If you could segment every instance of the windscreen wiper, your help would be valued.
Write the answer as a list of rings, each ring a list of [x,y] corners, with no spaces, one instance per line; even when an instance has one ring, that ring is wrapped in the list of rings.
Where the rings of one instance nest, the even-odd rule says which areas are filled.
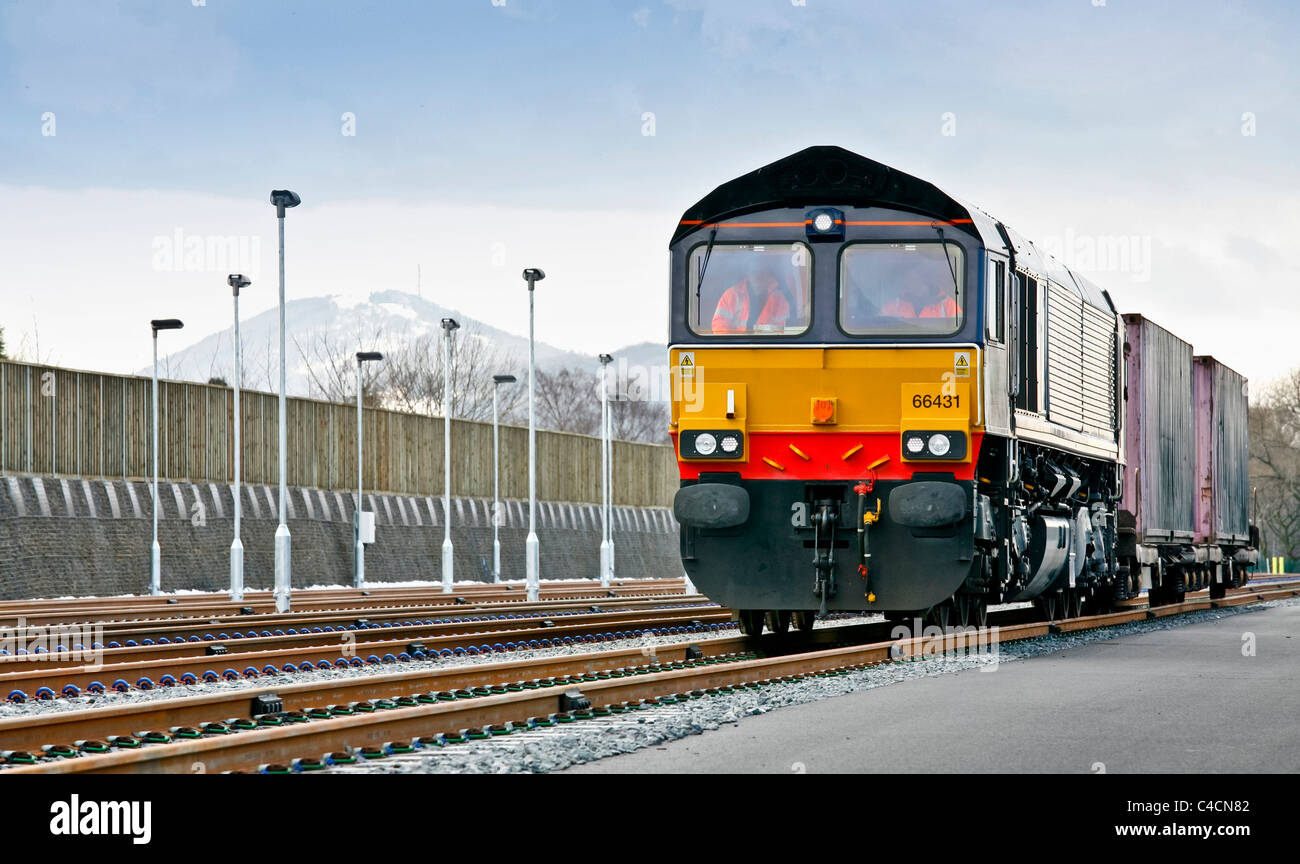
[[[952,259],[947,255],[946,246],[946,241],[942,227],[937,222],[932,224],[936,229],[943,248],[943,252],[954,286],[954,302],[960,302],[960,290]]]
[[[711,231],[710,236],[697,278],[696,290],[695,292],[696,308],[698,311],[699,306],[700,294],[705,275],[718,230],[718,226],[715,224]]]

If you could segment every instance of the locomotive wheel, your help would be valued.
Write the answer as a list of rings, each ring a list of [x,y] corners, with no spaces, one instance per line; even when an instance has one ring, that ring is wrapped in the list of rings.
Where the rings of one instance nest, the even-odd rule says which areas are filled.
[[[738,622],[741,632],[745,635],[751,637],[757,637],[762,634],[766,616],[764,610],[738,610]]]
[[[955,622],[958,626],[965,627],[970,626],[973,613],[973,609],[975,598],[973,595],[959,594],[954,597],[954,618]]]
[[[768,611],[765,615],[765,622],[768,629],[775,634],[785,634],[790,630],[792,612],[788,610],[781,610],[779,611]]]
[[[953,605],[950,599],[934,606],[929,609],[925,616],[925,624],[936,626],[946,632],[949,627]]]
[[[814,628],[817,613],[814,609],[813,611],[795,611],[792,615],[793,625],[801,632],[811,632]]]
[[[1044,620],[1051,621],[1057,621],[1059,606],[1057,593],[1047,594],[1034,599],[1034,604],[1040,615]]]
[[[1083,600],[1081,591],[1075,588],[1065,590],[1063,598],[1063,618],[1077,618],[1082,616],[1082,606]]]

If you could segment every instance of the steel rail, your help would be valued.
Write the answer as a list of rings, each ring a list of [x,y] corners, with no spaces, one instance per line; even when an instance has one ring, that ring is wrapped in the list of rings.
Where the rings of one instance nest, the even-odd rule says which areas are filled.
[[[153,644],[122,645],[102,648],[104,658],[151,659],[205,653],[205,647],[219,642],[229,647],[307,644],[329,638],[336,633],[370,634],[373,630],[406,634],[438,628],[455,628],[462,633],[530,627],[552,618],[573,622],[587,620],[590,615],[637,611],[650,615],[669,615],[675,610],[718,608],[704,597],[661,596],[605,601],[599,603],[555,601],[505,609],[493,606],[457,606],[453,614],[444,608],[428,607],[399,608],[394,611],[347,610],[322,616],[278,617],[269,620],[242,618],[193,622],[184,626],[133,627],[125,630],[92,630],[98,642],[152,639]],[[7,664],[48,668],[69,665],[55,649],[19,655],[12,653],[0,656],[0,671]],[[65,626],[41,628],[48,636],[63,639],[71,632],[84,637],[86,627]],[[310,627],[333,627],[330,631],[311,632]],[[370,622],[368,628],[354,627],[360,621]],[[42,631],[31,628],[27,632],[29,638]],[[422,618],[430,623],[409,621]],[[499,617],[507,613],[521,617]],[[70,652],[76,645],[64,645]],[[165,636],[169,642],[156,641]],[[204,634],[212,638],[194,638]]]
[[[256,596],[270,592],[247,592],[244,601],[237,603],[210,595],[181,595],[170,598],[129,597],[117,598],[94,598],[94,602],[27,601],[0,607],[0,626],[15,626],[20,617],[29,625],[144,620],[162,620],[222,616],[239,617],[243,608],[250,608],[257,616],[274,614],[274,600]],[[317,596],[315,591],[305,591],[301,603],[295,597],[295,607],[303,610],[324,611],[339,608],[372,608],[391,605],[453,606],[471,597],[474,603],[525,603],[525,593],[521,586],[479,585],[461,585],[450,595],[428,589],[400,589],[335,592],[329,588],[330,596]],[[541,601],[684,594],[684,582],[678,579],[617,583],[607,590],[595,582],[583,581],[572,586],[549,583],[542,589]],[[39,605],[47,602],[66,604],[47,607]]]
[[[111,663],[99,666],[93,664],[56,667],[18,668],[20,663],[0,664],[0,692],[6,694],[19,689],[31,696],[43,685],[59,693],[69,685],[84,691],[96,682],[110,688],[119,679],[134,687],[142,678],[149,678],[155,688],[164,674],[178,678],[191,673],[201,680],[209,671],[224,677],[230,669],[240,678],[250,666],[260,674],[268,665],[282,670],[284,666],[357,657],[364,663],[368,656],[399,655],[417,641],[429,650],[511,642],[593,636],[611,631],[628,632],[698,621],[701,625],[721,624],[732,620],[727,609],[693,609],[683,610],[632,611],[590,616],[587,623],[558,623],[548,628],[531,619],[521,622],[529,626],[509,627],[465,633],[419,627],[348,631],[332,634],[309,634],[316,644],[241,651],[242,643],[297,638],[290,637],[222,642],[229,653],[215,656],[195,654]],[[105,655],[141,649],[110,649]],[[409,631],[399,639],[391,636],[397,630]],[[338,638],[332,643],[321,642],[322,636]],[[218,643],[184,643],[190,646],[206,646]],[[373,634],[376,638],[365,641],[364,637]],[[500,625],[512,622],[487,622]],[[141,646],[148,650],[158,646]]]

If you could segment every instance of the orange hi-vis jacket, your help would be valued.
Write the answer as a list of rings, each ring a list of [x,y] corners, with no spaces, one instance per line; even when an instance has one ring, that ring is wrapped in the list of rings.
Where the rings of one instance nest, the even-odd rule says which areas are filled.
[[[958,313],[957,305],[953,298],[947,297],[931,305],[924,307],[918,316],[912,303],[899,299],[885,305],[882,310],[882,314],[894,317],[917,318],[956,318]]]
[[[743,333],[751,329],[750,320],[750,297],[748,279],[743,279],[725,292],[719,301],[712,320],[712,333]],[[782,293],[774,288],[770,293],[752,326],[773,325],[784,325],[790,313],[789,304]]]

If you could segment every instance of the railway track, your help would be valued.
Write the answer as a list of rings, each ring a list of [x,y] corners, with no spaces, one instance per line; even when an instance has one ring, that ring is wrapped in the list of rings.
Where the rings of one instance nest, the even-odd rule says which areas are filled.
[[[12,701],[73,696],[107,690],[150,689],[184,683],[259,677],[264,675],[307,674],[324,668],[400,662],[429,657],[497,653],[593,641],[607,641],[675,630],[698,633],[731,626],[731,613],[698,598],[692,603],[678,596],[667,602],[643,602],[618,608],[590,607],[586,612],[563,608],[535,613],[535,617],[503,619],[485,616],[473,621],[455,621],[337,630],[333,634],[309,632],[250,638],[148,645],[110,649],[78,656],[95,662],[75,663],[64,658],[76,653],[29,654],[0,663],[0,692]]]
[[[214,594],[16,601],[0,603],[0,627],[15,627],[21,618],[27,626],[46,626],[62,624],[201,619],[254,616],[285,617],[276,612],[271,592],[250,590],[239,604]],[[294,611],[287,615],[344,609],[357,610],[412,606],[440,607],[489,603],[526,603],[525,592],[522,585],[482,584],[458,584],[453,593],[443,593],[439,586],[353,589],[307,589],[298,591],[293,598]],[[641,597],[666,594],[684,594],[684,581],[680,579],[660,580],[615,580],[608,589],[591,580],[575,580],[572,584],[544,583],[539,592],[540,601]]]
[[[248,693],[131,708],[131,713],[117,712],[117,724],[164,727],[154,732],[59,744],[31,744],[42,736],[105,733],[112,708],[53,715],[46,726],[27,718],[0,721],[0,742],[22,742],[31,749],[5,753],[9,773],[165,773],[310,770],[462,741],[625,712],[643,706],[698,698],[817,675],[833,675],[933,652],[935,636],[923,636],[759,657],[754,642],[740,637],[657,648],[654,663],[635,665],[642,652],[605,652],[551,660],[418,672],[402,677],[279,689],[260,715]],[[1197,598],[1181,603],[1067,620],[999,624],[999,644],[1056,633],[1080,631],[1204,610],[1300,596],[1300,582],[1241,589],[1222,599]],[[248,716],[200,722],[201,715],[217,716],[238,705],[242,698]],[[941,640],[945,650],[960,650],[970,639],[951,632]],[[777,645],[782,637],[768,637],[766,644]],[[840,635],[821,630],[824,640]]]
[[[474,604],[458,606],[404,606],[376,610],[342,609],[317,614],[304,613],[254,618],[211,618],[175,623],[170,621],[115,623],[96,626],[90,629],[69,626],[45,628],[53,636],[57,636],[66,651],[77,647],[68,641],[92,632],[96,639],[83,647],[106,650],[145,649],[132,652],[136,660],[149,656],[171,656],[199,643],[240,641],[247,644],[257,640],[293,636],[322,638],[321,634],[371,629],[456,624],[469,632],[503,627],[499,622],[536,620],[550,616],[572,615],[587,612],[712,605],[705,597],[668,594],[609,600],[553,601],[525,604]],[[19,655],[0,647],[0,655],[25,663],[57,663],[58,648]]]

